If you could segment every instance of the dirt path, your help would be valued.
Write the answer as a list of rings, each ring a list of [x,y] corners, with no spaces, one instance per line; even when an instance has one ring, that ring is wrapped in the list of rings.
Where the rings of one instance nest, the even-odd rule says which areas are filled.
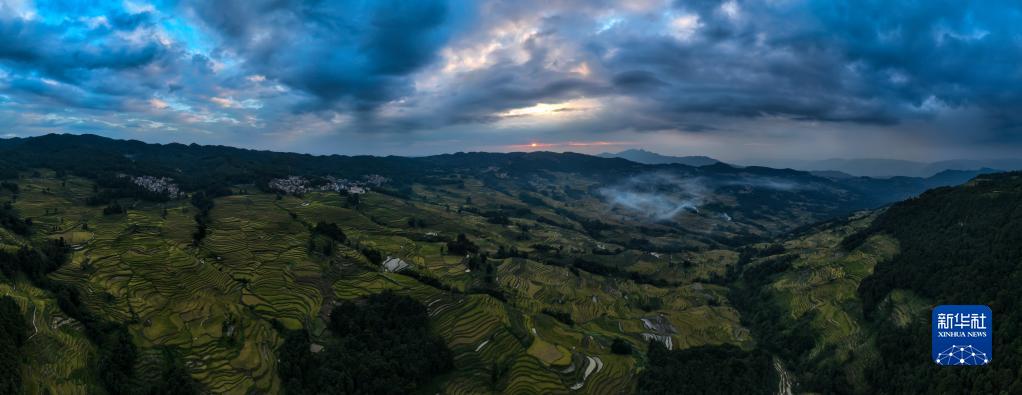
[[[36,313],[38,309],[33,303],[33,311],[32,322],[35,332],[27,339],[30,339],[35,336],[38,332],[38,328],[36,322]]]
[[[779,377],[777,395],[793,395],[792,387],[793,383],[793,378],[790,372],[785,369],[780,359],[775,356],[773,359],[773,365]]]

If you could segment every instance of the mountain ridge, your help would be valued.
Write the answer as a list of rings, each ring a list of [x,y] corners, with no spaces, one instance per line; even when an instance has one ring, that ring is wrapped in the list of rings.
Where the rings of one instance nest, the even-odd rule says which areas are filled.
[[[786,183],[809,184],[817,188],[841,190],[854,194],[840,199],[856,202],[849,209],[871,208],[913,196],[933,187],[960,184],[976,175],[994,171],[990,169],[944,173],[927,178],[913,177],[872,178],[866,177],[822,177],[806,171],[758,166],[734,166],[719,161],[699,167],[676,163],[644,164],[621,158],[607,158],[577,153],[535,152],[492,153],[486,152],[462,152],[421,157],[317,155],[180,143],[153,144],[135,140],[117,140],[95,135],[49,134],[44,136],[0,140],[0,152],[6,153],[0,160],[10,168],[46,167],[91,176],[99,174],[134,173],[179,178],[185,189],[195,190],[226,181],[262,184],[271,179],[292,175],[354,177],[366,174],[379,174],[406,184],[425,178],[442,178],[454,168],[483,174],[496,168],[514,178],[551,172],[587,174],[607,182],[647,173],[666,172],[686,177],[729,178],[738,181],[751,176],[769,184],[780,180]]]
[[[767,160],[755,162],[774,167],[784,167],[819,173],[833,171],[844,173],[858,177],[886,178],[903,176],[912,177],[930,177],[946,170],[971,170],[996,169],[1000,171],[1012,171],[1022,169],[1022,158],[966,159],[943,160],[932,162],[926,162],[895,159],[873,158],[834,158],[822,160]]]
[[[722,162],[713,158],[706,156],[672,156],[664,155],[641,149],[630,149],[616,153],[604,152],[595,156],[607,158],[621,158],[640,163],[647,164],[681,164],[698,167],[711,165]]]
[[[946,171],[927,178],[821,177],[805,171],[757,166],[644,164],[623,159],[557,152],[457,153],[425,157],[319,156],[190,144],[157,145],[92,136],[54,135],[0,142],[0,272],[0,292],[7,295],[0,322],[51,322],[65,315],[85,325],[56,328],[44,325],[20,328],[32,341],[12,352],[28,387],[67,385],[83,393],[121,393],[146,381],[154,365],[182,384],[229,393],[279,393],[296,385],[311,388],[346,377],[366,377],[350,362],[313,369],[357,350],[378,363],[373,371],[400,374],[400,366],[437,366],[436,372],[407,378],[444,393],[561,393],[579,389],[624,393],[678,389],[674,366],[689,366],[707,379],[690,385],[721,384],[714,389],[764,388],[793,371],[796,388],[824,392],[869,392],[862,363],[846,370],[832,365],[871,356],[871,323],[859,319],[864,300],[883,309],[887,281],[866,281],[873,291],[856,294],[860,281],[898,252],[895,240],[916,227],[928,233],[938,220],[954,225],[959,218],[941,219],[930,197],[964,187],[929,188],[962,183],[981,184],[1001,176],[975,177],[978,171]],[[374,318],[389,302],[367,311],[358,307],[383,291],[396,293],[384,298],[415,312],[419,333],[437,336],[412,352],[392,354],[391,337],[353,338],[346,331],[364,331],[336,319],[352,313]],[[928,212],[907,212],[883,223],[903,225],[890,234],[872,229],[869,222],[920,201]],[[844,243],[861,233],[866,240],[852,252],[841,250]],[[84,367],[72,376],[58,369],[65,362]],[[423,364],[423,355],[447,355],[451,358]],[[969,209],[983,209],[983,195],[970,200]],[[925,302],[910,298],[903,305],[914,310]],[[1011,217],[1002,196],[998,216]],[[292,380],[298,371],[307,373],[300,384]],[[114,356],[120,358],[116,366],[102,364]]]

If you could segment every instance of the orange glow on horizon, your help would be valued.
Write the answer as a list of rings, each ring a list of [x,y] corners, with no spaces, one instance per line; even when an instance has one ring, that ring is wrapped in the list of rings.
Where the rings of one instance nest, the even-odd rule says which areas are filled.
[[[609,141],[568,141],[566,142],[545,143],[541,142],[532,142],[525,144],[515,144],[500,146],[499,149],[506,151],[528,151],[542,149],[556,149],[584,147],[591,147],[614,146],[633,144],[629,142]]]

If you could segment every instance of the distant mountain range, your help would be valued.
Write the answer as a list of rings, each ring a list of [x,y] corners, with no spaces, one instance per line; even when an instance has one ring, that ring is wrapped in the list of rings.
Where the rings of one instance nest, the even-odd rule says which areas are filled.
[[[893,177],[918,177],[927,178],[948,170],[976,171],[987,173],[993,170],[1009,171],[1014,170],[1022,170],[1022,158],[976,159],[961,159],[932,162],[923,162],[893,159],[869,158],[846,159],[842,158],[821,160],[771,160],[748,163],[756,165],[781,169],[788,168],[810,172],[818,176],[833,179],[844,179],[858,177],[888,178]],[[619,158],[643,164],[680,164],[697,167],[706,166],[723,162],[707,156],[669,156],[641,149],[630,149],[616,153],[604,153],[597,155],[606,158]]]
[[[26,376],[25,389],[43,387],[55,378],[79,386],[59,393],[125,393],[107,382],[113,376],[127,387],[149,379],[128,369],[147,365],[171,383],[197,381],[205,390],[229,381],[239,393],[277,393],[295,369],[333,361],[377,361],[381,377],[395,377],[434,355],[491,366],[514,363],[511,373],[482,374],[471,364],[439,361],[452,370],[433,380],[437,392],[568,393],[580,383],[604,393],[627,393],[651,374],[634,370],[647,346],[648,371],[660,367],[731,380],[752,380],[717,369],[764,373],[754,388],[772,390],[779,375],[791,378],[799,393],[950,392],[1013,393],[1020,356],[1004,351],[996,363],[953,377],[924,358],[931,306],[969,301],[989,305],[1002,324],[995,333],[1008,350],[1022,349],[1022,292],[1016,285],[1022,274],[1022,224],[1016,209],[1022,197],[1022,173],[981,174],[992,170],[945,170],[929,177],[860,177],[836,170],[814,171],[731,165],[703,157],[674,158],[637,150],[619,154],[670,163],[647,164],[623,158],[552,152],[460,153],[419,157],[314,155],[189,144],[152,144],[87,135],[49,135],[0,141],[0,351],[17,369],[0,368],[0,394],[10,372],[65,372],[68,376]],[[397,353],[378,351],[388,342],[353,334],[376,333],[399,324],[419,328],[387,338],[423,336],[430,349],[405,342]],[[317,381],[346,382],[345,374],[310,368]],[[181,326],[195,331],[194,342],[153,343],[144,339],[179,339]],[[378,181],[359,191],[337,188],[351,180]],[[944,287],[946,279],[967,279],[983,287]],[[383,312],[399,316],[400,323],[372,324]],[[89,364],[120,369],[111,374],[101,369],[59,370]],[[34,325],[38,313],[45,324],[66,317],[75,325]],[[239,350],[253,350],[243,366],[234,366]],[[668,351],[680,338],[686,348]],[[114,354],[122,362],[103,365]],[[152,294],[158,298],[112,296]],[[251,371],[267,373],[255,382]]]
[[[978,160],[972,159],[947,160],[927,163],[922,162],[892,159],[860,158],[862,159],[832,159],[812,161],[777,161],[757,162],[757,164],[776,168],[789,168],[814,172],[833,178],[840,177],[840,172],[851,176],[884,177],[906,176],[913,177],[930,177],[947,170],[963,170],[970,171],[974,170],[993,169],[1005,171],[1022,169],[1022,158],[982,159]]]
[[[706,157],[672,157],[641,150],[624,151],[611,158],[572,153],[537,152],[525,153],[458,153],[424,157],[316,156],[292,153],[247,150],[222,146],[208,146],[176,144],[151,144],[130,140],[115,140],[94,135],[50,135],[29,138],[0,139],[0,178],[17,178],[17,171],[45,168],[92,178],[115,177],[119,173],[173,178],[186,191],[205,190],[225,185],[244,184],[265,185],[270,179],[290,176],[355,178],[370,174],[377,174],[392,180],[392,185],[409,193],[412,183],[444,183],[452,172],[478,175],[491,182],[507,179],[522,182],[531,176],[553,172],[573,174],[580,177],[592,177],[600,183],[608,185],[646,174],[672,174],[680,179],[699,179],[713,182],[730,194],[750,199],[744,207],[781,206],[796,201],[818,205],[817,218],[842,214],[852,210],[876,207],[914,196],[930,188],[960,184],[980,174],[994,172],[989,168],[962,171],[951,170],[925,177],[893,177],[879,178],[859,177],[835,171],[812,172],[754,166],[734,166]],[[749,186],[760,189],[756,194],[745,193]],[[791,195],[780,199],[779,190]]]
[[[597,155],[606,158],[620,158],[643,164],[680,164],[697,167],[712,165],[721,161],[705,156],[686,156],[680,157],[663,155],[640,149],[630,149],[616,153],[604,153]]]

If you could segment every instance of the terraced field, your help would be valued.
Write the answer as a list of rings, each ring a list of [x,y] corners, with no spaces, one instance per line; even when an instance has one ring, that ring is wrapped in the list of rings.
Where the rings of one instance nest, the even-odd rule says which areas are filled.
[[[455,353],[458,372],[447,385],[448,391],[472,393],[491,388],[514,391],[520,386],[540,385],[529,390],[544,392],[569,390],[581,380],[561,372],[584,362],[584,355],[602,358],[605,367],[587,379],[601,382],[598,386],[582,386],[576,390],[584,392],[630,388],[637,364],[634,358],[615,356],[609,352],[610,341],[616,337],[626,337],[638,350],[644,347],[642,317],[657,313],[638,310],[632,300],[653,296],[664,299],[663,314],[678,327],[674,343],[687,345],[730,343],[744,344],[750,341],[747,331],[739,327],[737,313],[725,304],[710,306],[711,301],[725,301],[726,289],[710,285],[676,288],[660,288],[581,272],[575,274],[563,267],[545,265],[528,259],[508,258],[497,262],[496,280],[509,298],[507,304],[482,294],[446,299],[429,292],[396,274],[368,273],[352,279],[340,279],[334,286],[338,298],[350,298],[387,289],[409,294],[429,306],[438,328]],[[413,264],[420,270],[442,279],[445,284],[463,290],[479,284],[459,258],[440,255],[440,243],[416,241],[427,231],[449,236],[462,232],[485,236],[477,238],[480,245],[495,241],[504,245],[516,244],[507,229],[466,213],[449,212],[437,207],[426,206],[415,210],[434,210],[427,214],[415,213],[440,222],[434,227],[420,231],[366,226],[371,232],[354,229],[348,235]],[[365,204],[372,205],[375,198],[385,201],[379,206],[362,207],[354,212],[322,203],[319,195],[311,194],[304,198],[311,204],[295,206],[300,218],[323,219],[340,223],[365,222],[366,218],[374,218],[373,224],[386,223],[403,225],[405,217],[392,218],[390,197],[370,195]],[[541,312],[548,308],[569,312],[577,325],[564,325]],[[506,373],[498,383],[492,383],[490,370],[497,366]],[[551,241],[564,242],[559,233],[551,231]],[[575,234],[584,243],[597,244],[590,239]],[[558,382],[548,388],[541,383]],[[529,244],[519,243],[520,248],[527,249]]]
[[[29,324],[30,334],[25,346],[33,350],[23,365],[22,374],[26,393],[83,394],[96,393],[100,388],[95,381],[91,380],[92,372],[89,363],[94,347],[81,332],[81,324],[65,316],[57,306],[56,300],[52,296],[24,281],[19,281],[14,283],[0,283],[0,296],[10,296],[17,302]]]
[[[191,376],[208,392],[231,394],[282,392],[274,355],[282,340],[273,323],[292,329],[307,328],[315,336],[323,336],[328,312],[336,302],[388,290],[415,298],[427,307],[434,331],[444,339],[455,355],[455,369],[422,391],[461,394],[493,392],[520,393],[630,393],[645,362],[643,354],[617,355],[610,352],[611,341],[620,337],[642,351],[651,334],[677,348],[724,343],[752,346],[752,340],[728,302],[726,288],[694,281],[722,271],[738,257],[729,251],[680,252],[656,256],[646,251],[626,250],[616,256],[589,255],[590,259],[683,283],[679,286],[655,286],[545,263],[532,256],[496,259],[492,252],[504,247],[532,253],[536,244],[555,245],[564,250],[586,253],[598,248],[619,248],[623,245],[594,239],[548,206],[531,208],[536,215],[554,219],[573,228],[516,217],[511,225],[496,224],[462,206],[470,196],[474,208],[522,206],[515,196],[490,190],[469,179],[465,188],[417,187],[418,197],[410,200],[377,193],[363,194],[357,206],[335,193],[309,193],[300,197],[258,193],[240,193],[216,199],[210,215],[208,234],[198,246],[191,244],[197,210],[185,199],[157,203],[124,199],[126,214],[103,215],[102,208],[84,204],[93,191],[92,182],[41,170],[39,175],[22,177],[15,209],[35,222],[35,239],[64,238],[72,245],[71,262],[52,274],[51,279],[80,288],[84,303],[104,319],[125,323],[142,353],[138,368],[144,372],[150,356],[166,346],[180,353]],[[37,393],[45,386],[53,393],[92,393],[96,382],[90,370],[91,346],[76,325],[62,317],[52,298],[25,283],[0,283],[0,294],[14,294],[26,315],[40,327],[28,345],[38,355],[25,366],[28,388]],[[463,232],[492,257],[486,263],[494,267],[492,285],[478,272],[469,271],[465,257],[446,254],[444,241]],[[385,273],[359,252],[366,247],[407,262],[415,272],[440,280],[441,290],[402,273]],[[347,236],[347,242],[333,244],[329,253],[310,249],[311,227],[321,221],[337,223]],[[573,323],[563,323],[544,311],[566,312]],[[499,290],[504,300],[476,291],[489,286]],[[12,247],[20,239],[5,233],[0,235]]]
[[[845,237],[868,226],[877,214],[859,216],[846,225],[832,227],[784,242],[785,254],[795,256],[790,268],[769,285],[769,292],[781,305],[781,310],[787,312],[791,322],[797,322],[805,316],[811,317],[808,328],[815,337],[815,346],[804,359],[824,358],[843,367],[851,383],[861,383],[865,381],[861,375],[866,366],[875,356],[872,334],[863,328],[866,324],[856,292],[862,279],[871,274],[877,263],[892,258],[898,251],[897,241],[885,236],[873,236],[853,251],[843,251],[839,244]],[[896,311],[906,311],[902,316],[909,317],[908,310],[917,311],[925,306],[910,295],[898,294],[897,300],[889,301]],[[769,256],[761,259],[768,260],[777,257]]]

